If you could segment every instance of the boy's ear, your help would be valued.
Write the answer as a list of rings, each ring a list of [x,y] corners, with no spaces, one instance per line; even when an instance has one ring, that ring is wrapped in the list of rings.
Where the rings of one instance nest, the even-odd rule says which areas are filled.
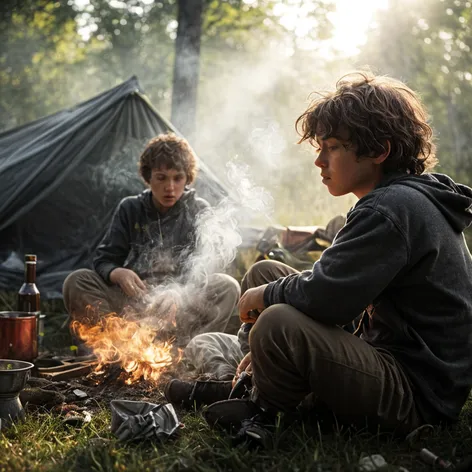
[[[379,164],[383,163],[389,155],[391,151],[391,144],[389,140],[386,140],[385,143],[385,151],[373,159],[374,163]]]

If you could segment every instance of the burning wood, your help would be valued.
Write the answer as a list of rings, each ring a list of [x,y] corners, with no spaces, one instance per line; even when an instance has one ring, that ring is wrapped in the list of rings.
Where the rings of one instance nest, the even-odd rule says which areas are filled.
[[[59,366],[43,368],[38,366],[38,374],[43,378],[56,381],[67,380],[83,376],[91,372],[97,365],[96,360],[90,360],[86,361],[68,362]]]
[[[95,373],[105,373],[110,364],[119,365],[125,373],[121,378],[129,385],[137,382],[141,379],[156,382],[164,371],[174,363],[175,351],[172,344],[173,340],[159,340],[158,335],[162,335],[156,327],[144,325],[136,321],[127,319],[111,314],[100,319],[98,324],[92,326],[75,321],[72,324],[72,329],[92,349],[98,360],[98,365]],[[180,361],[181,353],[178,349],[176,362]]]

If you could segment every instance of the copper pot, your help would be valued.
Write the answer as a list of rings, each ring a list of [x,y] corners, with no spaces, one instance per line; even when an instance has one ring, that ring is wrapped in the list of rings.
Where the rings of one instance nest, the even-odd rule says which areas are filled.
[[[36,313],[5,311],[0,313],[0,358],[7,359],[12,359],[26,361],[30,362],[36,359],[38,355],[37,332],[37,317]]]

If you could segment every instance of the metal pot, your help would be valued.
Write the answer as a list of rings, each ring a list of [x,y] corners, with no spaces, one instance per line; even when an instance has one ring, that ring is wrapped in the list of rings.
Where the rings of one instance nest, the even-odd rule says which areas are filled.
[[[37,316],[35,313],[11,311],[0,312],[0,358],[7,359],[13,359],[32,362],[37,358],[38,352],[38,336],[37,332],[38,324]]]
[[[28,362],[19,361],[11,359],[0,359],[0,395],[17,394],[24,388],[31,374],[31,369],[35,366]]]
[[[0,431],[2,428],[2,422],[5,426],[9,426],[13,421],[24,418],[25,413],[19,398],[19,394],[24,387],[31,374],[31,369],[35,366],[28,362],[19,361],[11,359],[0,359]]]

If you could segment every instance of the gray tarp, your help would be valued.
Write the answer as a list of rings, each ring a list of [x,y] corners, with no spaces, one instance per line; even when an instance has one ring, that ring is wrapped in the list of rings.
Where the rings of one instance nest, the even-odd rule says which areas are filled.
[[[60,296],[63,279],[73,270],[91,266],[92,255],[109,223],[112,213],[121,198],[141,191],[144,186],[137,173],[137,161],[147,140],[162,132],[170,130],[177,132],[150,104],[142,91],[136,78],[132,78],[118,86],[74,107],[0,134],[0,290],[18,290],[23,280],[23,254],[32,252],[38,255],[38,273],[37,284],[44,298]],[[199,161],[200,173],[195,185],[200,195],[213,203],[229,193],[204,163]]]

